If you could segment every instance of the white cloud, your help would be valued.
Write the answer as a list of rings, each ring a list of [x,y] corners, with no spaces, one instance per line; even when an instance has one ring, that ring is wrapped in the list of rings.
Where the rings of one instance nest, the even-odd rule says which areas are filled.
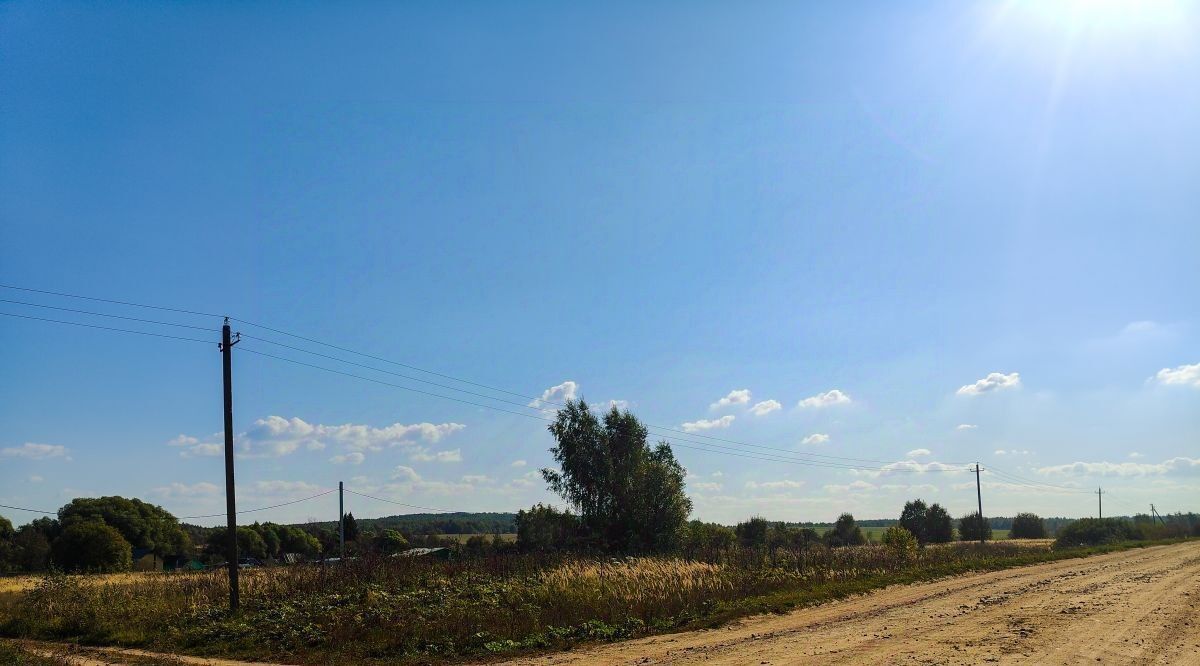
[[[697,483],[689,484],[688,487],[697,491],[714,492],[718,492],[722,490],[722,484],[715,482],[699,482]]]
[[[886,464],[875,470],[859,469],[850,469],[849,473],[856,476],[863,476],[869,478],[877,478],[883,476],[891,476],[903,473],[914,473],[921,474],[929,472],[966,471],[966,467],[951,465],[935,461],[923,463],[911,459]]]
[[[1012,449],[1008,450],[998,449],[994,451],[994,455],[1000,456],[1007,455],[1013,456],[1014,455],[1029,455],[1033,453],[1028,450],[1020,450]]]
[[[1128,457],[1131,459],[1139,459],[1144,457],[1144,455],[1138,452],[1131,452]]]
[[[750,481],[746,483],[746,489],[753,489],[782,490],[791,489],[798,489],[804,486],[804,481],[784,480],[779,480],[775,481],[758,482]]]
[[[600,409],[598,410],[606,412],[614,408],[620,411],[625,411],[629,409],[631,405],[630,401],[618,399],[611,399],[595,405]]]
[[[710,405],[710,409],[718,409],[734,405],[743,404],[747,404],[752,398],[750,389],[738,389],[730,392],[724,397],[715,402]]]
[[[736,418],[732,415],[727,415],[719,418],[711,420],[701,419],[696,421],[683,423],[680,427],[687,432],[692,432],[729,427]]]
[[[547,403],[560,403],[576,399],[579,385],[575,381],[567,380],[560,384],[549,388],[544,391],[539,399],[536,399],[527,404],[531,407],[541,408]]]
[[[821,445],[826,443],[830,440],[830,436],[828,434],[820,433],[814,433],[804,437],[801,441],[801,445]]]
[[[955,429],[958,431],[968,431],[977,429],[979,425],[971,424],[958,424]]]
[[[422,480],[420,475],[411,467],[401,465],[396,467],[392,479],[396,481],[416,483]]]
[[[167,486],[156,487],[151,491],[154,495],[166,499],[173,499],[190,498],[214,496],[221,492],[221,487],[208,482],[200,482],[190,485],[177,482],[173,482]]]
[[[957,395],[979,395],[1000,390],[1020,387],[1020,380],[1019,373],[1015,372],[1008,374],[993,372],[972,384],[964,385],[957,390]]]
[[[710,475],[714,478],[722,478],[725,474],[721,471],[715,471]]]
[[[516,460],[512,462],[510,466],[515,468],[519,468],[527,466],[527,461],[523,460]]]
[[[452,463],[462,462],[461,448],[452,450],[440,451],[435,453],[424,450],[417,451],[411,457],[412,460],[422,462],[429,462]]]
[[[39,483],[45,480],[41,475],[32,475],[28,477],[28,482],[33,483]]]
[[[335,455],[328,460],[335,464],[352,464],[356,465],[361,464],[365,459],[365,455],[362,453],[357,451],[353,451],[342,455]]]
[[[779,401],[772,399],[759,402],[752,406],[749,411],[756,416],[763,416],[772,412],[782,409],[782,405]]]
[[[925,448],[920,448],[909,451],[906,455],[909,457],[926,456],[932,455],[932,453],[929,449]]]
[[[62,458],[70,462],[69,450],[64,446],[33,443],[28,442],[19,447],[11,447],[0,449],[0,457],[12,457],[39,460],[55,458]]]
[[[1180,365],[1173,369],[1167,368],[1163,368],[1155,375],[1155,379],[1161,384],[1166,385],[1182,385],[1200,388],[1200,363],[1188,365]]]
[[[265,480],[254,483],[252,487],[254,492],[260,495],[271,496],[289,496],[303,494],[312,494],[322,491],[321,487],[307,482],[284,480]]]
[[[837,388],[803,399],[797,405],[802,408],[820,408],[851,403],[851,397]]]
[[[823,487],[826,492],[836,494],[857,491],[863,492],[873,490],[878,487],[873,484],[859,479],[848,484],[841,485],[837,484],[826,485]]]
[[[255,421],[247,431],[236,436],[235,440],[239,457],[279,457],[289,455],[303,448],[312,451],[322,450],[331,445],[336,445],[346,452],[379,451],[387,447],[412,446],[419,442],[436,443],[453,433],[465,429],[465,425],[457,423],[424,423],[408,424],[396,423],[380,428],[359,424],[326,425],[309,423],[297,417],[287,418],[272,415]],[[169,446],[184,448],[183,457],[219,455],[223,452],[223,434],[216,433],[202,441],[195,437],[181,435],[168,442]]]
[[[1200,458],[1175,457],[1160,463],[1106,462],[1082,462],[1038,468],[1037,473],[1044,475],[1069,476],[1110,476],[1125,477],[1200,474]]]
[[[485,475],[465,475],[461,477],[463,483],[474,485],[480,485],[492,482],[491,478]]]

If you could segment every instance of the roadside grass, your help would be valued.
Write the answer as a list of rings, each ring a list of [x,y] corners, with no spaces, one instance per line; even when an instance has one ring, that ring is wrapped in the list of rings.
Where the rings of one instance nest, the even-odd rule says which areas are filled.
[[[118,577],[106,582],[89,581],[87,576],[49,575],[30,589],[0,595],[0,634],[11,637],[148,648],[156,651],[305,663],[430,663],[504,656],[568,648],[575,645],[711,626],[754,613],[781,612],[892,585],[1078,557],[1167,542],[1136,542],[1058,551],[1045,542],[1025,543],[1010,540],[983,544],[956,543],[902,554],[877,545],[835,549],[732,550],[706,562],[665,557],[617,559],[566,555],[508,555],[448,562],[393,557],[350,561],[334,566],[298,566],[243,571],[242,612],[231,617],[225,609],[227,589],[222,571]]]

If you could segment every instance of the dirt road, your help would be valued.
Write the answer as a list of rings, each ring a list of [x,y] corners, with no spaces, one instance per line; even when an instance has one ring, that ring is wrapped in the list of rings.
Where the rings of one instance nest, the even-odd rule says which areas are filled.
[[[1200,664],[1200,542],[1128,551],[882,590],[873,594],[780,615],[752,617],[720,629],[661,636],[511,662],[531,666],[570,664],[796,664],[975,664],[987,662],[1053,664]]]

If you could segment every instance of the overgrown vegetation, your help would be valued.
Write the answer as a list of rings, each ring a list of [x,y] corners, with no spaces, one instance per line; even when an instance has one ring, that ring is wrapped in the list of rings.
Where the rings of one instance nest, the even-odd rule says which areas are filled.
[[[414,558],[372,557],[338,564],[254,569],[243,571],[243,612],[231,618],[226,611],[227,579],[222,571],[110,576],[46,575],[30,590],[0,596],[0,632],[8,636],[136,646],[193,653],[282,659],[313,663],[407,657],[414,661],[564,647],[581,641],[612,640],[683,627],[709,625],[744,613],[783,609],[886,585],[969,571],[1000,568],[1092,552],[1080,549],[1055,550],[1045,544],[963,543],[916,549],[915,538],[896,527],[900,539],[881,545],[835,548],[820,544],[798,547],[729,547],[706,559],[655,557],[610,558],[556,553],[512,554],[444,562]]]

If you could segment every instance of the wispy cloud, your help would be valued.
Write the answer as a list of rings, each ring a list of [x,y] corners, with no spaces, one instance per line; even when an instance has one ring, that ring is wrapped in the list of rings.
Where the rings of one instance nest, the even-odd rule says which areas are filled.
[[[932,455],[932,453],[929,449],[925,448],[920,448],[909,451],[906,455],[909,457],[926,456]]]
[[[1001,390],[1015,388],[1021,385],[1019,373],[1015,372],[1007,374],[997,372],[993,372],[972,384],[965,385],[959,388],[956,393],[960,395],[973,396]]]
[[[367,452],[380,451],[385,448],[414,446],[419,442],[436,443],[448,436],[465,428],[464,423],[424,423],[408,424],[396,423],[381,428],[362,424],[326,425],[309,423],[297,417],[287,418],[273,415],[255,421],[250,428],[235,437],[236,450],[240,457],[272,458],[286,456],[301,450],[319,451],[335,445],[345,452]],[[223,434],[215,433],[203,439],[182,434],[168,442],[168,446],[180,448],[182,457],[215,456],[223,453]]]
[[[751,391],[748,389],[731,390],[726,396],[711,404],[710,409],[718,409],[729,406],[749,403],[751,399]]]
[[[969,431],[978,429],[978,425],[972,424],[958,424],[955,429],[958,431]]]
[[[1181,365],[1174,368],[1164,368],[1156,373],[1155,378],[1157,382],[1163,385],[1180,385],[1200,388],[1200,363],[1197,364]]]
[[[798,402],[799,408],[812,409],[818,409],[838,405],[843,405],[851,403],[852,401],[849,395],[838,389],[832,389],[804,399]]]
[[[735,416],[731,415],[727,415],[716,419],[701,419],[696,421],[681,423],[681,428],[687,432],[694,432],[713,429],[727,428],[734,422]]]
[[[340,455],[336,455],[330,458],[329,461],[334,464],[351,464],[358,465],[365,461],[365,455],[361,452],[353,451]]]
[[[1039,468],[1035,471],[1040,475],[1055,476],[1105,476],[1128,477],[1172,475],[1189,475],[1200,474],[1200,458],[1175,457],[1159,463],[1109,462],[1080,462]]]
[[[801,441],[801,445],[819,445],[827,443],[830,439],[829,434],[819,433],[814,433],[804,437]]]
[[[0,449],[0,457],[9,458],[22,458],[32,460],[40,460],[57,458],[70,461],[69,451],[65,446],[34,443],[27,442],[18,447],[9,447]]]
[[[547,403],[560,403],[576,399],[579,386],[577,382],[571,380],[567,380],[559,384],[546,389],[539,398],[528,403],[529,407],[541,408],[545,407]],[[552,408],[556,405],[552,404],[549,406]]]
[[[455,449],[443,451],[433,452],[422,450],[415,452],[411,457],[412,461],[425,462],[456,463],[463,461],[461,449]]]
[[[755,416],[762,416],[781,409],[782,405],[779,401],[772,399],[767,399],[769,400],[759,402],[752,406],[748,411]]]

